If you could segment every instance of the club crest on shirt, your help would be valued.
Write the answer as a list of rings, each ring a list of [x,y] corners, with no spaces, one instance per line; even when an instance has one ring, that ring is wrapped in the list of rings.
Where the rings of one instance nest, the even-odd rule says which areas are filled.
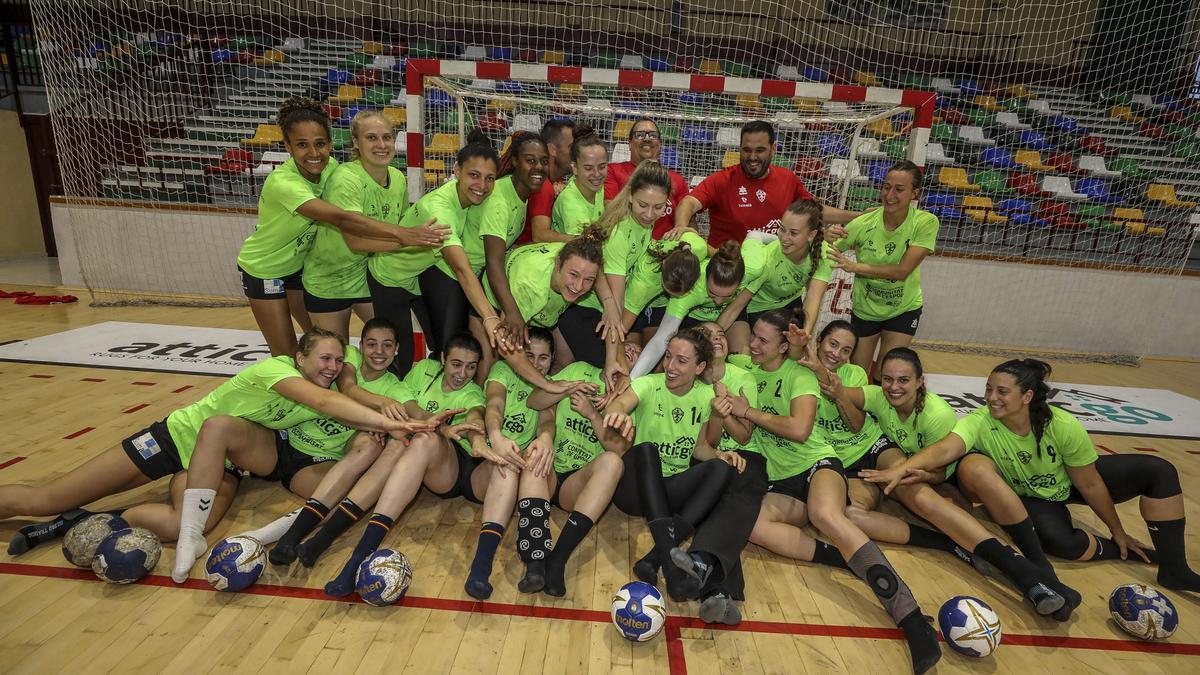
[[[1032,455],[1026,451],[1020,451],[1016,454],[1018,458],[1022,464],[1029,464],[1032,459]]]
[[[437,401],[430,400],[426,405],[426,411],[431,413],[435,412],[439,409],[439,405]]]
[[[889,256],[893,254],[896,249],[896,245],[894,242],[890,242],[885,245],[885,253]]]
[[[766,190],[760,189],[756,191],[755,195],[760,203],[765,203],[767,196]]]
[[[671,413],[671,417],[674,422],[678,423],[682,420],[684,413],[682,409],[676,406]]]

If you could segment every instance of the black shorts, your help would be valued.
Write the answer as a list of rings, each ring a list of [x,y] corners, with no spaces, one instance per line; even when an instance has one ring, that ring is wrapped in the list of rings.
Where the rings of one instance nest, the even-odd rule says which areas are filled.
[[[310,313],[335,313],[351,309],[353,305],[360,304],[370,304],[372,299],[368,296],[359,298],[333,299],[321,298],[312,294],[306,289],[304,292],[304,299],[305,309]]]
[[[286,429],[274,431],[277,460],[275,467],[268,475],[254,477],[271,482],[279,482],[286,489],[291,490],[290,485],[295,476],[302,470],[315,465],[336,460],[332,458],[311,456],[296,450],[290,443]]]
[[[885,435],[881,435],[866,453],[858,459],[850,466],[845,468],[845,474],[847,478],[858,478],[858,473],[863,470],[875,470],[877,465],[878,458],[886,451],[893,448],[900,449],[897,444]]]
[[[559,496],[564,482],[581,469],[575,469],[565,472],[556,472],[557,480],[556,485],[550,499],[550,503],[555,506],[562,508],[559,502]]]
[[[859,338],[875,336],[884,331],[899,333],[913,336],[917,331],[923,308],[918,308],[883,321],[868,321],[852,313],[851,320],[852,331]]]
[[[846,478],[846,471],[841,461],[834,457],[828,457],[817,461],[810,469],[799,474],[777,481],[770,481],[768,488],[768,493],[780,494],[794,498],[802,502],[807,502],[807,498],[811,481],[817,472],[823,470],[831,470],[837,472],[845,482]],[[849,500],[847,495],[847,504]]]
[[[251,275],[239,267],[241,273],[243,289],[245,296],[250,299],[269,300],[278,300],[286,298],[286,291],[292,290],[303,291],[302,270],[282,278],[274,279],[263,279]]]
[[[135,433],[122,441],[121,445],[129,458],[146,477],[153,481],[164,477],[171,476],[185,470],[181,462],[178,450],[164,419],[153,423],[148,427]],[[240,470],[227,466],[225,472],[240,480],[243,474]]]
[[[449,499],[461,496],[468,500],[477,504],[482,504],[482,500],[475,495],[471,482],[471,477],[476,467],[480,465],[484,460],[473,457],[460,443],[451,441],[455,453],[458,465],[458,474],[454,485],[447,491],[441,493],[430,491],[441,499]]]
[[[758,312],[748,313],[744,310],[742,315],[738,317],[738,320],[744,320],[752,327],[759,318],[766,313],[773,310],[765,310]],[[797,307],[803,307],[804,301],[803,295],[796,298],[787,304],[777,309],[791,310]]]
[[[639,313],[631,327],[629,332],[638,333],[643,332],[646,328],[653,327],[657,328],[661,323],[665,315],[665,306],[659,306],[657,307],[647,307]]]

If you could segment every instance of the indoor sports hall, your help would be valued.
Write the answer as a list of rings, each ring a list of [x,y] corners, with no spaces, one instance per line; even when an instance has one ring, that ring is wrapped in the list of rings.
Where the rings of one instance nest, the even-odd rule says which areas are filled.
[[[1200,2],[1189,0],[605,0],[312,0],[304,3],[131,0],[0,0],[0,429],[0,662],[5,672],[820,673],[1183,673],[1200,671],[1200,522]],[[834,455],[834,429],[876,428],[866,475]],[[331,296],[315,284],[330,238],[355,275],[353,289]],[[528,553],[530,498],[546,502],[547,586],[530,586],[543,551]],[[706,409],[650,422],[650,396],[676,396],[681,376]],[[563,417],[575,413],[595,452],[574,465],[562,456]],[[771,305],[772,266],[809,265],[790,296]],[[758,378],[758,403],[724,385],[725,360]],[[674,480],[704,466],[727,475],[691,522],[706,487]],[[790,412],[763,404],[766,371],[793,392]],[[935,438],[920,424],[932,401],[956,414]],[[828,448],[828,457],[781,478],[790,453]],[[569,192],[589,209],[573,231],[558,226]],[[315,425],[337,446],[315,454],[297,445]],[[693,265],[682,291],[672,287],[672,250]],[[935,498],[924,518],[900,499],[919,488]],[[525,441],[511,439],[514,400],[528,413]],[[1037,569],[1032,587],[988,556]],[[909,373],[886,356],[909,346],[920,357]],[[892,544],[872,529],[886,520],[911,533]],[[730,259],[738,272],[725,297],[715,269]],[[839,363],[824,351],[832,334],[851,340]],[[660,490],[669,503],[670,534],[653,515]],[[967,545],[943,515],[980,533]],[[270,402],[252,410],[229,403],[235,394]],[[937,640],[921,663],[914,631]],[[748,515],[733,529],[726,519],[752,495]],[[703,545],[732,539],[732,562]],[[887,287],[893,314],[873,315]],[[538,366],[535,327],[550,355]],[[651,448],[649,478],[637,452]],[[547,303],[527,313],[526,294]]]

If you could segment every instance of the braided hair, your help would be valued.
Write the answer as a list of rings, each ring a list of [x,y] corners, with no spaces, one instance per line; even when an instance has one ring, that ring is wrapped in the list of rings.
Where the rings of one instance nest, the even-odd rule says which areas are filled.
[[[922,384],[917,388],[913,411],[915,428],[918,415],[923,411],[927,390],[923,378],[923,368],[918,354],[909,347],[899,347],[889,350],[880,363],[880,368],[889,361],[898,360],[909,364],[913,369],[917,378],[922,378]]]
[[[1022,393],[1033,391],[1033,397],[1028,405],[1031,425],[1037,446],[1037,451],[1040,457],[1042,437],[1052,417],[1052,411],[1048,402],[1050,389],[1046,381],[1053,370],[1048,363],[1036,359],[1028,358],[1026,359],[1015,359],[1004,362],[994,368],[992,373],[1004,373],[1013,377]]]

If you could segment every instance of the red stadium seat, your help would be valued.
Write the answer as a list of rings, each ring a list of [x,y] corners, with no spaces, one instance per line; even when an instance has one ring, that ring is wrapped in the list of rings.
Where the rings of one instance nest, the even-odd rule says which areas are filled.
[[[1015,172],[1009,175],[1007,185],[1022,195],[1027,196],[1046,196],[1039,186],[1035,176],[1031,174]]]
[[[1074,158],[1071,153],[1061,152],[1050,154],[1047,160],[1047,164],[1060,173],[1088,173],[1074,165]]]
[[[1102,137],[1093,135],[1088,135],[1081,138],[1079,142],[1079,149],[1083,152],[1108,156],[1116,156],[1118,153],[1108,147]]]
[[[799,158],[795,164],[794,171],[802,180],[810,180],[819,178],[827,175],[827,170],[822,160],[818,158]]]
[[[967,117],[962,114],[958,109],[950,107],[940,109],[939,113],[943,122],[952,125],[959,126],[971,123]]]
[[[226,149],[221,158],[216,164],[205,167],[205,172],[211,174],[236,174],[248,172],[253,167],[254,155],[253,151],[240,149]]]
[[[1081,229],[1087,226],[1083,223],[1075,220],[1070,216],[1069,207],[1066,203],[1052,200],[1047,200],[1040,203],[1035,218],[1052,226],[1076,229]]]
[[[1139,128],[1139,133],[1146,138],[1154,140],[1168,140],[1168,136],[1163,125],[1153,123],[1146,121],[1141,124]]]

